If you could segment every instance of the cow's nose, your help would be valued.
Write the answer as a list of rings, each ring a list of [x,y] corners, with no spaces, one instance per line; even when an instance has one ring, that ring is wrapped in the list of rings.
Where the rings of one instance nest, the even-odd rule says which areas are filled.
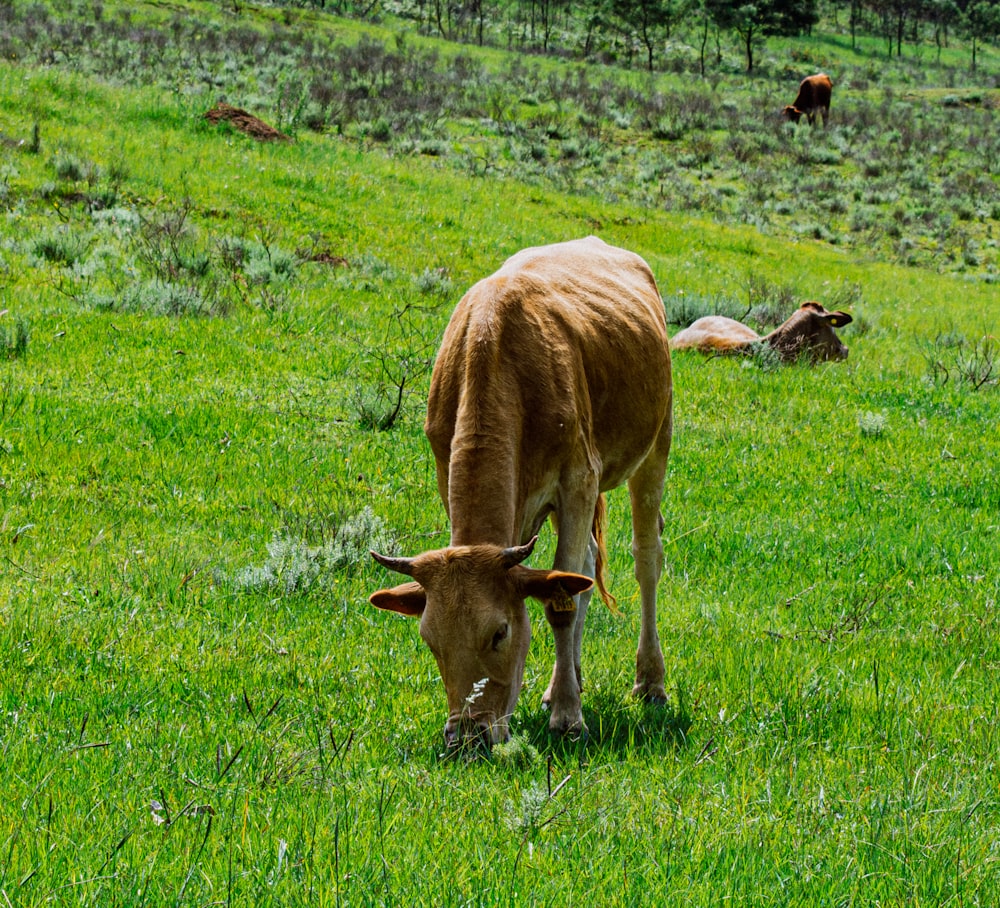
[[[451,751],[459,749],[475,749],[481,747],[489,751],[491,741],[490,724],[487,720],[469,717],[464,717],[459,720],[449,720],[444,729],[444,737],[447,748]]]

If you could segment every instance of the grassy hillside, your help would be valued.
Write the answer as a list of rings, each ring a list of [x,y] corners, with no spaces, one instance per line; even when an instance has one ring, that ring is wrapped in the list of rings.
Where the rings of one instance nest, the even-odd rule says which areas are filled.
[[[235,17],[205,3],[180,6],[77,7],[73,15],[47,14],[43,5],[8,7],[3,58],[93,75],[112,84],[159,88],[177,112],[196,117],[221,100],[244,107],[293,137],[309,130],[346,138],[364,149],[382,148],[398,156],[432,158],[444,167],[476,176],[503,177],[542,188],[735,225],[749,225],[770,236],[813,239],[866,256],[998,279],[996,223],[1000,218],[997,55],[984,49],[978,69],[968,70],[960,43],[937,56],[916,48],[903,57],[886,57],[870,39],[853,46],[835,31],[792,42],[774,42],[753,79],[732,65],[727,47],[703,79],[682,71],[652,74],[443,44],[409,34],[402,23],[366,30],[327,15],[266,7]],[[804,74],[829,69],[835,83],[832,127],[824,130],[797,129],[779,116]],[[687,45],[679,37],[675,49],[682,63]],[[21,113],[32,127],[32,106]]]
[[[0,72],[0,281],[0,891],[11,904],[598,904],[759,905],[996,903],[998,590],[997,293],[989,211],[947,229],[977,230],[978,263],[900,262],[895,252],[655,205],[495,167],[479,169],[344,130],[339,136],[271,118],[295,140],[265,145],[202,119],[217,93],[171,89],[156,78],[91,72],[87,66],[7,58]],[[449,538],[421,425],[429,364],[451,309],[465,288],[519,248],[593,232],[649,260],[670,312],[752,306],[761,318],[806,297],[852,308],[848,364],[775,369],[768,361],[675,356],[676,440],[668,475],[661,628],[673,701],[662,710],[629,700],[638,619],[628,546],[627,496],[611,496],[611,581],[624,615],[591,609],[585,653],[587,744],[550,741],[540,700],[552,663],[551,635],[533,603],[534,639],[512,747],[474,763],[441,758],[445,699],[436,668],[413,623],[371,609],[366,596],[391,580],[366,557],[370,547],[412,554]],[[959,142],[950,143],[958,173],[973,168]],[[545,535],[532,563],[551,560],[552,537]]]

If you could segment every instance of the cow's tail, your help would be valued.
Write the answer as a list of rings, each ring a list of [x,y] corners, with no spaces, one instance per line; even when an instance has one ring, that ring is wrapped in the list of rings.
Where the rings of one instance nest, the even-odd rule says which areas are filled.
[[[605,533],[607,518],[607,505],[605,495],[600,493],[596,506],[593,521],[592,532],[597,544],[597,549],[595,571],[595,583],[599,593],[606,606],[615,614],[620,614],[615,597],[609,591],[606,585],[606,568],[607,556],[605,540]]]

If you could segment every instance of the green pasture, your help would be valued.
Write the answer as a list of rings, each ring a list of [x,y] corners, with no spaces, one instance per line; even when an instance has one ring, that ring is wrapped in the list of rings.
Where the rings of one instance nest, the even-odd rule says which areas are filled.
[[[0,63],[0,732],[0,903],[12,905],[495,905],[990,906],[1000,901],[1000,681],[999,291],[986,272],[915,267],[803,236],[794,237],[466,170],[429,155],[388,155],[383,148],[301,129],[290,143],[263,144],[204,121],[202,100],[158,87],[121,87],[65,67]],[[511,745],[478,761],[443,757],[444,689],[415,623],[371,608],[368,594],[395,581],[366,556],[371,546],[409,555],[447,543],[448,529],[422,427],[429,363],[452,308],[466,288],[520,248],[594,233],[646,257],[670,311],[686,298],[748,307],[762,294],[851,304],[848,363],[775,368],[766,358],[731,360],[675,355],[675,442],[667,479],[660,625],[672,702],[658,709],[629,699],[639,620],[629,547],[627,495],[610,496],[610,579],[622,616],[592,607],[584,655],[586,742],[551,741],[540,702],[554,654],[540,606],[529,602],[535,633]],[[554,547],[547,531],[531,563],[545,566]],[[1000,226],[988,213],[978,224],[984,243]]]

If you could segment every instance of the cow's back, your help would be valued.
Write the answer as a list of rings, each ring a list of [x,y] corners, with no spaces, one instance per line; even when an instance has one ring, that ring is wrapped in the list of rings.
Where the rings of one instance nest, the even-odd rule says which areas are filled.
[[[793,103],[792,107],[811,116],[817,110],[828,111],[831,103],[832,91],[832,82],[829,76],[823,72],[807,77],[800,83],[798,95]]]
[[[747,326],[733,319],[722,316],[706,316],[697,320],[687,328],[677,333],[670,341],[670,345],[673,350],[694,349],[704,353],[734,353],[746,350],[749,345],[761,339],[759,335]]]
[[[462,470],[463,486],[488,480],[471,476],[493,464],[498,477],[512,459],[514,475],[503,477],[520,508],[533,496],[545,496],[545,478],[555,475],[568,456],[582,444],[599,469],[602,489],[619,485],[644,457],[670,411],[670,364],[664,312],[651,270],[639,256],[591,238],[523,250],[507,260],[495,274],[477,283],[460,301],[446,330],[432,376],[426,430],[438,465],[440,493],[446,497],[448,473]]]

